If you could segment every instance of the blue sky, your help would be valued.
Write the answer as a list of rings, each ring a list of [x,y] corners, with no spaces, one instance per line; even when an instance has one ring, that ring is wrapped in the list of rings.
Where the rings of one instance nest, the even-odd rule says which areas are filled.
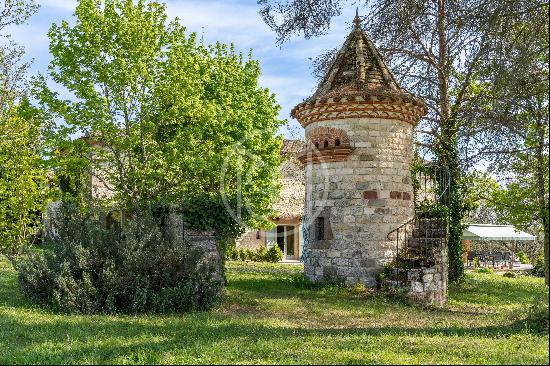
[[[168,14],[170,18],[179,17],[184,25],[190,30],[202,35],[207,43],[218,41],[235,44],[236,48],[246,54],[252,49],[254,58],[260,61],[262,69],[260,84],[274,92],[282,109],[279,117],[289,120],[289,126],[282,128],[281,132],[288,137],[300,137],[303,133],[298,123],[290,118],[290,110],[304,98],[312,94],[317,83],[311,73],[311,57],[315,57],[327,49],[341,46],[349,30],[354,14],[354,8],[346,9],[340,17],[336,18],[329,32],[324,36],[308,40],[299,37],[295,37],[280,47],[276,45],[274,33],[264,24],[258,12],[259,6],[255,0],[226,0],[222,1],[188,0],[166,0]],[[49,53],[47,32],[52,23],[58,23],[62,20],[71,21],[77,0],[36,0],[40,7],[37,13],[24,25],[11,29],[12,39],[26,48],[26,58],[33,61],[30,74],[45,73],[51,57]]]

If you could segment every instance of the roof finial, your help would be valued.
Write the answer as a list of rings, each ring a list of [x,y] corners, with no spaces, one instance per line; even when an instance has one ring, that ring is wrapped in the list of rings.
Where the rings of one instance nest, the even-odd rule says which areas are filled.
[[[355,24],[355,28],[360,28],[361,24],[361,20],[359,16],[358,9],[358,7],[356,7],[356,14],[354,19],[353,22]]]

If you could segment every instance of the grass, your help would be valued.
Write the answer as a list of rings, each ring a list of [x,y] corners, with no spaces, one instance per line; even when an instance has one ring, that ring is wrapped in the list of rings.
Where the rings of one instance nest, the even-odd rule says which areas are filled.
[[[542,279],[528,277],[510,278],[487,274],[469,274],[463,285],[451,287],[449,307],[443,309],[425,309],[387,300],[380,295],[334,287],[311,288],[296,280],[302,268],[289,265],[228,263],[228,283],[226,299],[218,308],[210,312],[161,316],[86,316],[61,314],[29,304],[18,292],[15,272],[6,261],[0,261],[0,364],[73,363],[327,363],[363,364],[368,363],[549,364],[548,335],[530,332],[519,319],[519,311],[545,291]]]

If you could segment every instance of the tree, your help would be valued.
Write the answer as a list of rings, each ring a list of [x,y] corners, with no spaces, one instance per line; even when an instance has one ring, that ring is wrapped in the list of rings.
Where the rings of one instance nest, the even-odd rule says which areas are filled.
[[[514,14],[516,19],[509,25],[506,33],[495,38],[495,48],[503,57],[493,58],[478,72],[476,83],[475,103],[470,103],[469,120],[472,129],[483,130],[483,134],[474,134],[471,143],[475,146],[470,156],[472,161],[486,160],[494,173],[507,177],[507,189],[498,190],[491,202],[503,217],[520,228],[536,225],[536,231],[542,235],[545,255],[547,282],[548,278],[549,208],[548,203],[548,135],[549,71],[548,60],[549,46],[548,42],[549,32],[548,5],[546,10],[532,14]]]
[[[469,208],[464,199],[466,189],[464,182],[465,163],[462,159],[465,133],[464,125],[467,102],[471,99],[473,82],[484,61],[492,57],[503,56],[495,53],[494,35],[505,34],[509,14],[520,13],[527,17],[536,12],[544,11],[544,2],[512,0],[506,1],[478,0],[448,1],[442,0],[432,1],[376,0],[369,3],[369,14],[364,22],[366,29],[390,64],[395,74],[405,87],[426,101],[430,112],[417,128],[419,144],[427,154],[435,156],[438,163],[449,168],[453,178],[444,199],[450,213],[450,227],[448,239],[449,253],[449,280],[461,280],[464,271],[462,260],[462,219]],[[316,0],[261,0],[262,9],[260,13],[268,25],[275,30],[279,42],[287,41],[292,34],[303,34],[306,38],[318,35],[328,28],[333,17],[340,14],[341,7],[349,2],[344,0],[327,2],[325,6],[316,6]]]
[[[28,91],[25,81],[28,64],[22,61],[24,49],[9,40],[10,36],[2,32],[9,26],[23,24],[38,8],[32,1],[18,1],[6,0],[0,7],[0,72],[0,253],[12,258],[18,254],[22,248],[26,247],[39,229],[41,212],[44,207],[47,190],[46,175],[40,155],[41,143],[41,125],[39,115],[30,106],[26,98]]]
[[[259,64],[250,57],[246,60],[230,46],[219,44],[208,46],[197,42],[195,34],[186,35],[185,28],[176,20],[168,22],[164,5],[155,1],[107,0],[103,1],[81,0],[76,9],[74,26],[66,22],[52,26],[49,33],[52,57],[49,76],[76,96],[73,100],[62,100],[46,86],[45,78],[40,83],[40,97],[45,109],[63,120],[55,129],[57,151],[53,151],[53,160],[59,175],[77,181],[97,179],[105,194],[101,201],[129,210],[144,203],[178,203],[193,225],[224,231],[226,226],[235,235],[242,225],[263,222],[278,194],[278,170],[281,139],[275,134],[282,122],[277,119],[279,107],[268,90],[258,86]],[[224,209],[223,198],[233,204],[240,200],[251,208],[237,224]],[[86,189],[81,200],[91,202],[100,195]]]
[[[16,256],[20,250],[28,245],[31,238],[39,231],[41,216],[47,194],[47,180],[39,149],[40,145],[41,132],[39,120],[32,118],[22,110],[28,106],[26,101],[16,113],[12,113],[7,119],[0,121],[0,252],[10,258]]]

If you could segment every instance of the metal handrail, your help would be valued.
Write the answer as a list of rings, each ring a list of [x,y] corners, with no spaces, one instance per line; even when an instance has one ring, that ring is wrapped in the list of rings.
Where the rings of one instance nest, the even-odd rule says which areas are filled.
[[[444,199],[445,195],[449,189],[451,181],[451,175],[449,170],[446,166],[440,167],[436,165],[431,164],[426,167],[434,170],[433,175],[440,174],[440,178],[439,182],[444,182],[444,187],[439,190],[439,194],[435,198],[435,202],[440,202]],[[393,240],[389,238],[393,233],[397,232],[404,227],[413,223],[416,216],[416,211],[414,216],[398,227],[394,229],[387,234],[387,240]],[[424,179],[424,192],[428,191],[427,190],[427,179]],[[422,171],[420,171],[420,178],[419,180],[422,185]],[[398,234],[397,239],[398,241]]]

